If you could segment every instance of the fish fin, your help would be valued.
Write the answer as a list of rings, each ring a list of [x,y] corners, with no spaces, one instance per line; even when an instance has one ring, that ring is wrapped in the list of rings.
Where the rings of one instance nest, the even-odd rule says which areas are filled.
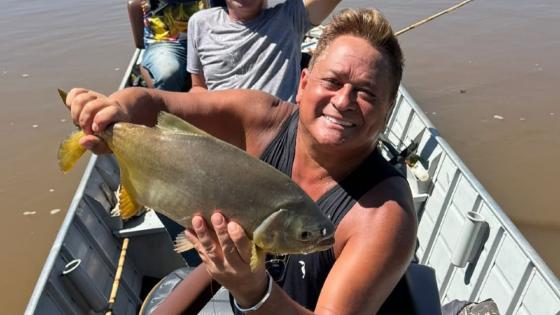
[[[119,214],[122,219],[126,220],[136,215],[141,213],[143,206],[138,204],[122,184],[119,189]]]
[[[250,265],[251,271],[257,270],[256,269],[264,260],[265,253],[264,250],[257,246],[253,243],[252,252],[250,261]]]
[[[65,105],[66,105],[66,103],[67,93],[64,91],[60,89],[57,89],[60,97],[61,97],[62,100]]]
[[[158,121],[156,127],[162,130],[192,134],[204,136],[208,136],[208,133],[192,125],[178,117],[172,114],[162,111],[161,110],[158,116]]]
[[[63,141],[59,148],[58,155],[58,164],[60,169],[66,174],[75,164],[83,154],[87,150],[79,144],[79,140],[85,135],[82,131],[76,131],[71,134],[67,139]]]
[[[111,216],[114,217],[118,217],[116,216],[120,217],[120,209],[118,203],[117,206],[112,209],[110,213]]]
[[[113,217],[120,217],[120,213],[121,213],[119,204],[116,205],[118,206],[116,206],[110,211],[110,215]],[[146,207],[141,207],[141,209],[137,212],[136,216],[138,216],[142,214],[148,210]]]
[[[185,232],[180,232],[175,239],[174,250],[179,253],[185,252],[195,247],[194,246],[188,239],[187,239],[185,234],[183,233]]]
[[[278,234],[277,232],[281,231],[285,228],[284,223],[289,212],[284,209],[279,209],[271,214],[262,221],[259,225],[253,232],[252,238],[257,247],[265,248],[269,249],[274,248],[276,240],[275,240]]]

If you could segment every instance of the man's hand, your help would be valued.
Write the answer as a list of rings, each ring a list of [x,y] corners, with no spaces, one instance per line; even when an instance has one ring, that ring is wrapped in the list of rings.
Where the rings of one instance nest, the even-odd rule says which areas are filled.
[[[106,129],[108,125],[118,121],[128,121],[128,116],[117,101],[100,93],[82,88],[73,88],[68,94],[66,100],[66,104],[69,108],[74,124],[82,129],[86,135],[80,140],[80,144],[85,148],[90,150],[97,154],[109,153],[110,151],[105,142],[94,134],[101,132]]]
[[[257,270],[251,271],[250,263],[252,251],[252,243],[240,225],[232,221],[228,222],[221,213],[217,212],[212,215],[211,219],[213,230],[207,227],[205,220],[199,216],[195,216],[192,220],[193,230],[186,230],[186,236],[198,252],[208,271],[212,277],[231,292],[238,302],[248,305],[256,303],[266,290],[268,278],[264,269],[264,263],[259,264]]]

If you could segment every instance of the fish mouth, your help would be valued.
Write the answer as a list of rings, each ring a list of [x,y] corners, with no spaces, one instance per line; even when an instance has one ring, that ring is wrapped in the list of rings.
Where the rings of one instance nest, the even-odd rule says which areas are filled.
[[[330,236],[330,237],[325,238],[316,243],[315,247],[328,248],[332,246],[333,246],[335,241],[334,236]]]
[[[306,254],[323,251],[328,249],[332,247],[335,242],[334,235],[329,236],[314,242],[306,242],[307,245],[296,248],[289,248],[280,249],[278,248],[269,250],[269,253],[277,255],[301,254]]]
[[[307,249],[302,252],[304,254],[321,251],[331,248],[334,244],[335,241],[334,236],[330,236],[319,240],[318,241],[311,244],[307,247]]]

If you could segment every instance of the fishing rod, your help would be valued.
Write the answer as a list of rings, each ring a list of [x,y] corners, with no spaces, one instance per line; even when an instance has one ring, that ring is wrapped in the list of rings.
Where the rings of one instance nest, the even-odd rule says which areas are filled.
[[[440,16],[453,11],[475,0],[466,0],[449,8],[439,12],[427,18],[421,20],[417,22],[394,33],[395,37],[409,31],[417,27],[437,18]],[[308,49],[312,53],[313,48],[316,43],[316,41],[320,36],[322,32],[326,25],[320,25],[316,27],[317,31],[314,32],[315,28],[311,30],[306,36],[310,37],[315,39],[315,41],[311,41],[307,43],[304,42],[302,45],[302,50]]]
[[[119,287],[123,269],[124,268],[125,260],[126,255],[129,243],[129,238],[124,238],[122,245],[121,251],[113,284],[111,291],[107,309],[105,315],[113,315],[113,307],[116,301],[117,293]]]
[[[399,163],[403,163],[409,166],[418,179],[425,181],[429,179],[429,175],[427,171],[421,163],[422,159],[416,152],[419,143],[414,141],[402,151],[400,152],[388,141],[387,137],[381,137],[379,142],[383,143],[393,157],[390,161],[391,164],[395,165]],[[400,35],[430,21],[435,19],[440,16],[455,10],[473,1],[474,0],[466,0],[462,2],[419,21],[394,33],[395,36]]]
[[[428,22],[440,16],[455,10],[473,1],[474,0],[466,0],[445,10],[439,12],[429,17],[419,21],[405,28],[400,30],[393,35],[397,36],[400,35],[419,26]]]

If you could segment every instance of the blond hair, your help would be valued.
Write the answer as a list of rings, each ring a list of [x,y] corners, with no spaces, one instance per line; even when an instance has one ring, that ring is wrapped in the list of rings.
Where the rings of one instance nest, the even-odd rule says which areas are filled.
[[[395,99],[402,76],[404,61],[401,49],[397,39],[393,32],[389,23],[377,9],[345,9],[334,16],[332,21],[324,29],[309,65],[309,70],[324,52],[326,48],[338,37],[344,35],[352,35],[366,40],[386,57],[390,66],[391,80],[391,97]]]

